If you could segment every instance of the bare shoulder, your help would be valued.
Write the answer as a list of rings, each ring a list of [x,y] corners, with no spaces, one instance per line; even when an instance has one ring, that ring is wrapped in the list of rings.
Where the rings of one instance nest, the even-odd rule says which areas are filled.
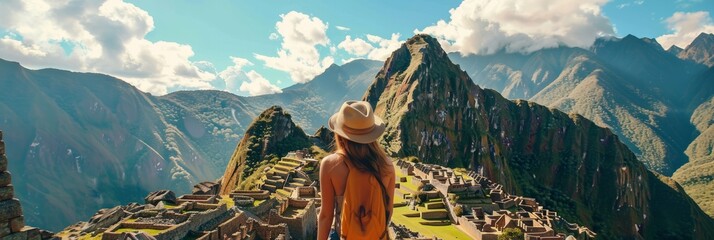
[[[342,161],[343,161],[341,157],[337,154],[334,153],[329,155],[322,158],[320,165],[320,168],[323,169],[329,170],[334,168],[335,166],[339,166]]]
[[[394,172],[395,170],[393,163],[391,159],[392,158],[387,158],[386,160],[385,158],[386,164],[386,170],[389,172]]]

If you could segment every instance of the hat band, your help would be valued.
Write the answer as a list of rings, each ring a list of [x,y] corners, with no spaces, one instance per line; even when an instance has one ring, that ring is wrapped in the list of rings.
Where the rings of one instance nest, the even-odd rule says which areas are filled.
[[[342,129],[345,133],[357,135],[362,135],[367,134],[373,131],[375,127],[375,125],[373,125],[367,128],[359,129],[349,127],[343,124]]]

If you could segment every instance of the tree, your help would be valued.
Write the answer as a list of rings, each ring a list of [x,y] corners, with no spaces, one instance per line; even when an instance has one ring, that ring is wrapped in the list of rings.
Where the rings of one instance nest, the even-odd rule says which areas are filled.
[[[520,240],[524,239],[524,235],[520,228],[505,228],[502,232],[502,233],[498,238],[498,240]]]
[[[416,196],[417,200],[417,203],[424,203],[428,201],[429,200],[427,192],[419,191]]]
[[[462,205],[458,204],[453,208],[453,211],[454,213],[457,217],[461,217],[463,214],[463,209]]]

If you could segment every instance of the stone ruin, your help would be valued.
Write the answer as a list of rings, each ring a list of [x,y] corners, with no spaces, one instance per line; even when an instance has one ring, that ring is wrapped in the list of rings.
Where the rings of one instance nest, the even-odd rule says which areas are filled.
[[[207,181],[206,182],[202,182],[194,186],[192,192],[193,195],[218,195],[220,191],[220,181],[213,182]]]
[[[2,131],[0,131],[0,239],[24,240],[26,239],[33,240],[48,239],[52,238],[53,233],[25,225],[23,213],[21,205],[18,199],[14,197],[14,188],[11,181],[11,174],[8,170],[8,160],[5,153],[5,144],[2,138]]]
[[[473,196],[483,196],[492,203],[481,204],[481,206],[468,209],[462,204],[458,204],[465,210],[462,216],[449,216],[455,224],[461,225],[463,230],[478,239],[496,240],[505,228],[517,228],[523,231],[525,240],[562,240],[566,238],[565,234],[556,232],[555,229],[558,224],[577,234],[578,238],[593,239],[597,235],[588,228],[569,223],[555,212],[544,208],[533,198],[513,195],[504,191],[503,186],[473,171],[465,172],[471,180],[467,180],[462,176],[455,175],[452,169],[437,165],[407,162],[399,159],[396,165],[402,173],[412,177],[414,182],[430,183],[437,189],[442,197],[451,194],[464,197]],[[453,207],[450,201],[443,201],[448,210]],[[400,229],[400,234],[410,235],[408,230]]]

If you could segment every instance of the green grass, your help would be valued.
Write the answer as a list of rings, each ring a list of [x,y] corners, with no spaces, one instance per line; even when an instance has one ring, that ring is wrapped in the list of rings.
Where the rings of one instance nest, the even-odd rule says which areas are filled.
[[[406,177],[407,181],[405,182],[400,182],[401,187],[399,188],[405,189],[412,192],[413,193],[417,192],[418,187],[417,186],[413,181],[412,176],[410,176],[406,175],[400,171],[397,165],[396,167],[396,162],[394,162],[395,169],[396,175],[396,179],[398,180],[402,177]]]
[[[290,167],[294,168],[299,166],[300,164],[298,163],[285,161],[282,161],[278,162],[278,165],[281,165]]]
[[[87,235],[83,235],[79,237],[79,240],[101,240],[103,235],[103,233],[101,233],[94,236],[92,236],[88,234]]]
[[[178,207],[178,205],[171,204],[165,201],[163,201],[164,204],[164,208],[167,209],[173,209]]]
[[[284,189],[277,189],[276,192],[277,195],[285,197],[289,197],[291,194],[290,192]]]
[[[125,228],[120,228],[113,232],[119,233],[132,232],[144,232],[152,236],[155,236],[163,232],[165,230],[149,229],[143,229]]]
[[[233,208],[231,207],[235,206],[235,202],[231,199],[229,195],[221,195],[221,199],[222,198],[219,202],[219,204],[225,203],[227,208]]]
[[[441,239],[471,239],[467,234],[463,232],[454,225],[442,226],[433,226],[423,225],[418,222],[428,221],[418,217],[410,218],[402,215],[408,213],[414,213],[415,211],[410,210],[407,206],[394,208],[394,214],[392,218],[392,221],[397,224],[401,224],[414,231],[416,231],[428,238],[435,236]],[[419,207],[419,211],[423,211],[427,209],[423,207]]]

